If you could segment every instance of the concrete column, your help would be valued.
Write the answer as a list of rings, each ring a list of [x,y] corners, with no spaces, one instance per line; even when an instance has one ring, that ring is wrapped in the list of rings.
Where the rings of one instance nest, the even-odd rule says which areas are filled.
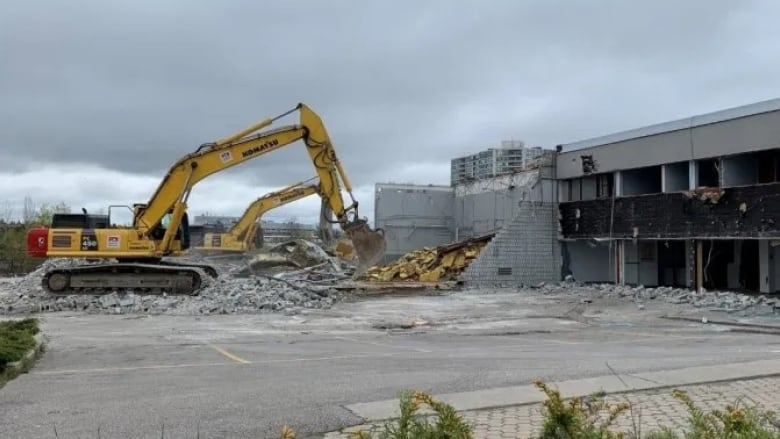
[[[614,242],[615,262],[614,270],[615,276],[615,283],[619,285],[625,285],[625,240],[618,240]]]
[[[703,241],[700,240],[696,240],[696,265],[695,276],[696,274],[695,290],[699,292],[703,290],[704,275],[703,268],[704,270],[703,259]]]
[[[693,286],[695,275],[695,250],[694,245],[692,240],[685,240],[685,260],[686,264],[685,269],[685,284],[689,289]]]
[[[770,253],[770,271],[769,269],[770,277],[770,292],[776,292],[780,290],[780,261],[777,259],[780,258],[780,247],[771,245],[773,243],[770,241],[769,249]]]
[[[760,292],[767,293],[771,292],[770,285],[771,270],[770,269],[770,257],[769,240],[759,240],[758,246],[759,256],[759,270]]]
[[[667,181],[666,172],[666,165],[661,165],[661,190],[662,194],[667,192],[667,188],[666,179]]]
[[[694,160],[689,160],[689,190],[692,190],[696,188],[698,184],[698,178],[697,165]]]
[[[622,196],[623,192],[622,187],[622,176],[621,171],[615,171],[613,180],[614,182],[614,192],[616,197],[618,197]]]

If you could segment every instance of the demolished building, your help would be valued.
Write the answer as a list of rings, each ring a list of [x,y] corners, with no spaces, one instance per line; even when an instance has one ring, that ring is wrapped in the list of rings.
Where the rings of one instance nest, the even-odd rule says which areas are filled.
[[[584,282],[614,282],[619,284],[774,292],[780,291],[780,114],[780,98],[558,146],[555,151],[543,151],[533,169],[523,168],[504,175],[465,180],[453,177],[453,187],[437,187],[441,198],[435,201],[425,194],[426,186],[405,185],[395,189],[392,206],[403,206],[404,233],[396,234],[398,253],[491,233],[496,235],[462,274],[462,280],[475,284],[531,284],[538,281],[557,281],[569,276]],[[376,224],[393,232],[393,225],[381,213],[391,211],[387,194],[379,196],[381,185],[377,185]],[[437,234],[419,242],[409,231],[426,223],[422,220],[433,214],[438,228]]]
[[[780,290],[780,252],[776,247],[780,241],[780,99],[767,101],[559,146],[556,167],[559,184],[560,220],[564,271],[583,281],[606,281],[629,284],[675,286],[697,288],[774,292]]]
[[[544,150],[530,165],[507,174],[460,182],[453,186],[376,184],[375,215],[375,226],[383,229],[388,243],[388,258],[385,262],[424,247],[434,247],[487,235],[494,236],[490,241],[460,274],[460,280],[475,286],[513,285],[520,284],[532,285],[543,281],[556,280],[560,277],[560,252],[558,240],[557,187],[554,168],[554,151]]]

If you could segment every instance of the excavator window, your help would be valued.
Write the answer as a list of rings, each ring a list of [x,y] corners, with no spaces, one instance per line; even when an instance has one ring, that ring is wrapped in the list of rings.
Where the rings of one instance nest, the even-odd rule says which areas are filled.
[[[53,215],[51,227],[54,228],[79,228],[86,229],[107,228],[109,225],[109,218],[107,215],[83,214],[62,214],[58,213]]]
[[[188,213],[184,212],[180,225],[174,237],[175,240],[181,241],[181,249],[188,249],[191,243],[190,239]],[[167,213],[162,219],[159,225],[151,233],[152,238],[156,240],[162,240],[171,220],[171,213]]]
[[[190,240],[190,236],[188,216],[186,212],[185,212],[182,218],[180,226],[176,236],[176,238],[181,240],[181,247],[183,251],[189,248],[191,243]]]

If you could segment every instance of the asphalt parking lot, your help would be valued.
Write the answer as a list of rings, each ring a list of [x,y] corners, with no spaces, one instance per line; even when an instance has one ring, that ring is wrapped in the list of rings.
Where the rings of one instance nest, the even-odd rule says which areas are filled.
[[[283,424],[294,426],[302,438],[360,422],[344,405],[391,398],[405,388],[420,388],[436,393],[467,391],[526,383],[539,376],[551,380],[603,375],[612,370],[624,373],[780,357],[780,336],[728,331],[721,327],[660,319],[651,309],[638,314],[631,306],[591,304],[572,315],[572,302],[557,300],[528,300],[498,295],[474,298],[455,295],[448,297],[393,297],[341,304],[329,311],[315,311],[308,315],[212,316],[157,316],[93,315],[59,313],[43,315],[44,329],[49,338],[48,350],[33,371],[0,388],[0,438],[56,437],[65,438],[102,437],[160,438],[163,429],[166,437],[199,437],[244,438],[277,437]]]

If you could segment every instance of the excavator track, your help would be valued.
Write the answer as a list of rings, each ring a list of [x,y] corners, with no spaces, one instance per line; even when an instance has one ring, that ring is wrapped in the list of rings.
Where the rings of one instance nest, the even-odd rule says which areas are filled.
[[[217,270],[213,266],[206,264],[192,263],[188,262],[184,262],[165,260],[159,260],[156,264],[167,266],[178,267],[187,267],[196,268],[200,269],[204,271],[213,278],[217,278],[218,274]]]
[[[45,274],[42,280],[43,289],[54,295],[88,294],[93,295],[103,295],[115,292],[132,292],[136,294],[151,294],[196,295],[199,290],[210,277],[216,277],[216,272],[212,267],[193,264],[176,264],[168,262],[150,264],[138,263],[123,263],[88,265],[53,269]],[[210,272],[203,267],[211,268]]]

